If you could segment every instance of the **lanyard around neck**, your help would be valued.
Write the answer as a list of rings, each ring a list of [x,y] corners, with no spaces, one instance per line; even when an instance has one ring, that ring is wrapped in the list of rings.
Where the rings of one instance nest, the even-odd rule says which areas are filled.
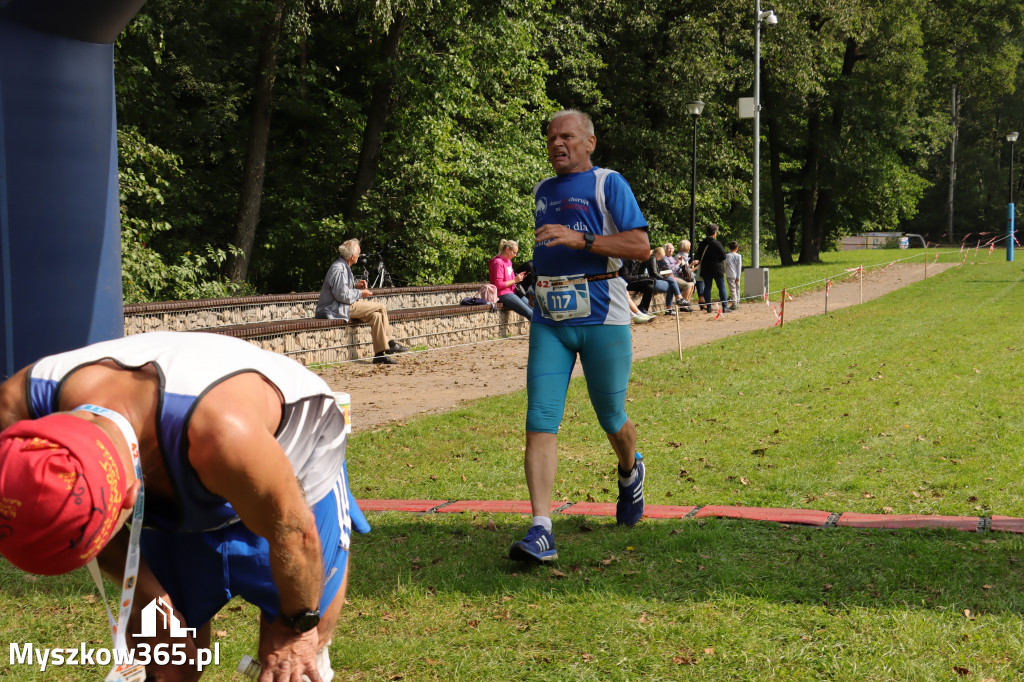
[[[129,544],[123,576],[119,616],[116,622],[109,607],[96,559],[89,561],[88,568],[100,593],[104,603],[115,649],[127,651],[126,628],[132,609],[140,562],[140,553],[139,548],[144,508],[144,492],[138,440],[134,430],[128,420],[120,414],[112,410],[94,405],[88,404],[76,407],[75,411],[86,411],[107,418],[117,426],[127,442],[136,477],[140,483],[132,517],[129,539]]]

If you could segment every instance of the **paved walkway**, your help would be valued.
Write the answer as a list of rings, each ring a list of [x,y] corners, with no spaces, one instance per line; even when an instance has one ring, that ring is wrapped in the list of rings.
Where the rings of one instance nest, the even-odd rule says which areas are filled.
[[[802,509],[768,508],[714,505],[646,505],[644,518],[679,519],[694,519],[712,517],[752,520],[825,527],[876,528],[889,529],[928,528],[952,528],[957,530],[978,532],[993,531],[1024,533],[1024,518],[997,516],[986,517],[968,516],[869,514]],[[530,502],[526,501],[478,500],[408,500],[367,499],[357,501],[363,511],[397,511],[423,514],[477,512],[531,514]],[[562,502],[552,504],[552,514],[615,517],[614,503]]]

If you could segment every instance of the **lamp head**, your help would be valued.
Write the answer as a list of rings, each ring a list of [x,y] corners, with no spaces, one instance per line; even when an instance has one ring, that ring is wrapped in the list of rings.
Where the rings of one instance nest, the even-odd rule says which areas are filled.
[[[1018,140],[1019,132],[1015,131],[1013,132],[1007,133],[1006,138],[1009,143],[1014,143]]]
[[[701,115],[702,112],[705,105],[703,101],[698,100],[686,103],[686,109],[688,113],[695,118]]]
[[[767,10],[761,12],[759,16],[759,21],[762,21],[768,25],[775,25],[779,22],[777,16],[773,10]]]

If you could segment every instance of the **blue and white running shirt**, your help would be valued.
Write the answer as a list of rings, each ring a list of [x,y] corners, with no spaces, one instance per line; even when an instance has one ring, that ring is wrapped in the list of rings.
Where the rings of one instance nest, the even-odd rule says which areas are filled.
[[[534,187],[536,229],[545,224],[561,224],[579,232],[589,232],[596,235],[607,235],[648,226],[628,183],[619,173],[595,166],[584,172],[559,175],[543,180]],[[621,277],[589,282],[591,312],[589,316],[556,322],[542,316],[535,306],[532,322],[553,325],[591,325],[598,324],[627,325],[631,321],[625,281]],[[534,266],[538,276],[593,275],[617,271],[621,266],[621,260],[559,245],[550,248],[538,243],[534,250]]]
[[[34,419],[59,410],[60,393],[66,379],[79,369],[108,359],[129,370],[152,364],[159,376],[159,407],[156,419],[160,451],[177,496],[175,500],[163,500],[155,496],[146,496],[145,525],[168,531],[191,532],[213,529],[239,520],[229,501],[207,490],[189,460],[188,425],[197,404],[207,392],[225,380],[244,372],[258,373],[280,392],[282,399],[282,418],[275,437],[284,451],[311,507],[328,495],[344,469],[347,440],[344,417],[325,381],[292,359],[259,348],[249,342],[223,335],[197,332],[152,332],[100,342],[40,359],[30,369],[27,388],[30,413]],[[344,506],[343,541],[347,549],[351,525],[348,507],[351,500],[347,494],[339,496]]]

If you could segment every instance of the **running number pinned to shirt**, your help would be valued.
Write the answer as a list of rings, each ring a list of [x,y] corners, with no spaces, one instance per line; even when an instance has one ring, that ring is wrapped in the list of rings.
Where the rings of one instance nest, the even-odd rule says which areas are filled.
[[[568,319],[589,317],[591,313],[590,296],[588,282],[584,274],[559,277],[538,277],[535,284],[535,290],[541,313],[544,317],[556,321],[560,321]]]

